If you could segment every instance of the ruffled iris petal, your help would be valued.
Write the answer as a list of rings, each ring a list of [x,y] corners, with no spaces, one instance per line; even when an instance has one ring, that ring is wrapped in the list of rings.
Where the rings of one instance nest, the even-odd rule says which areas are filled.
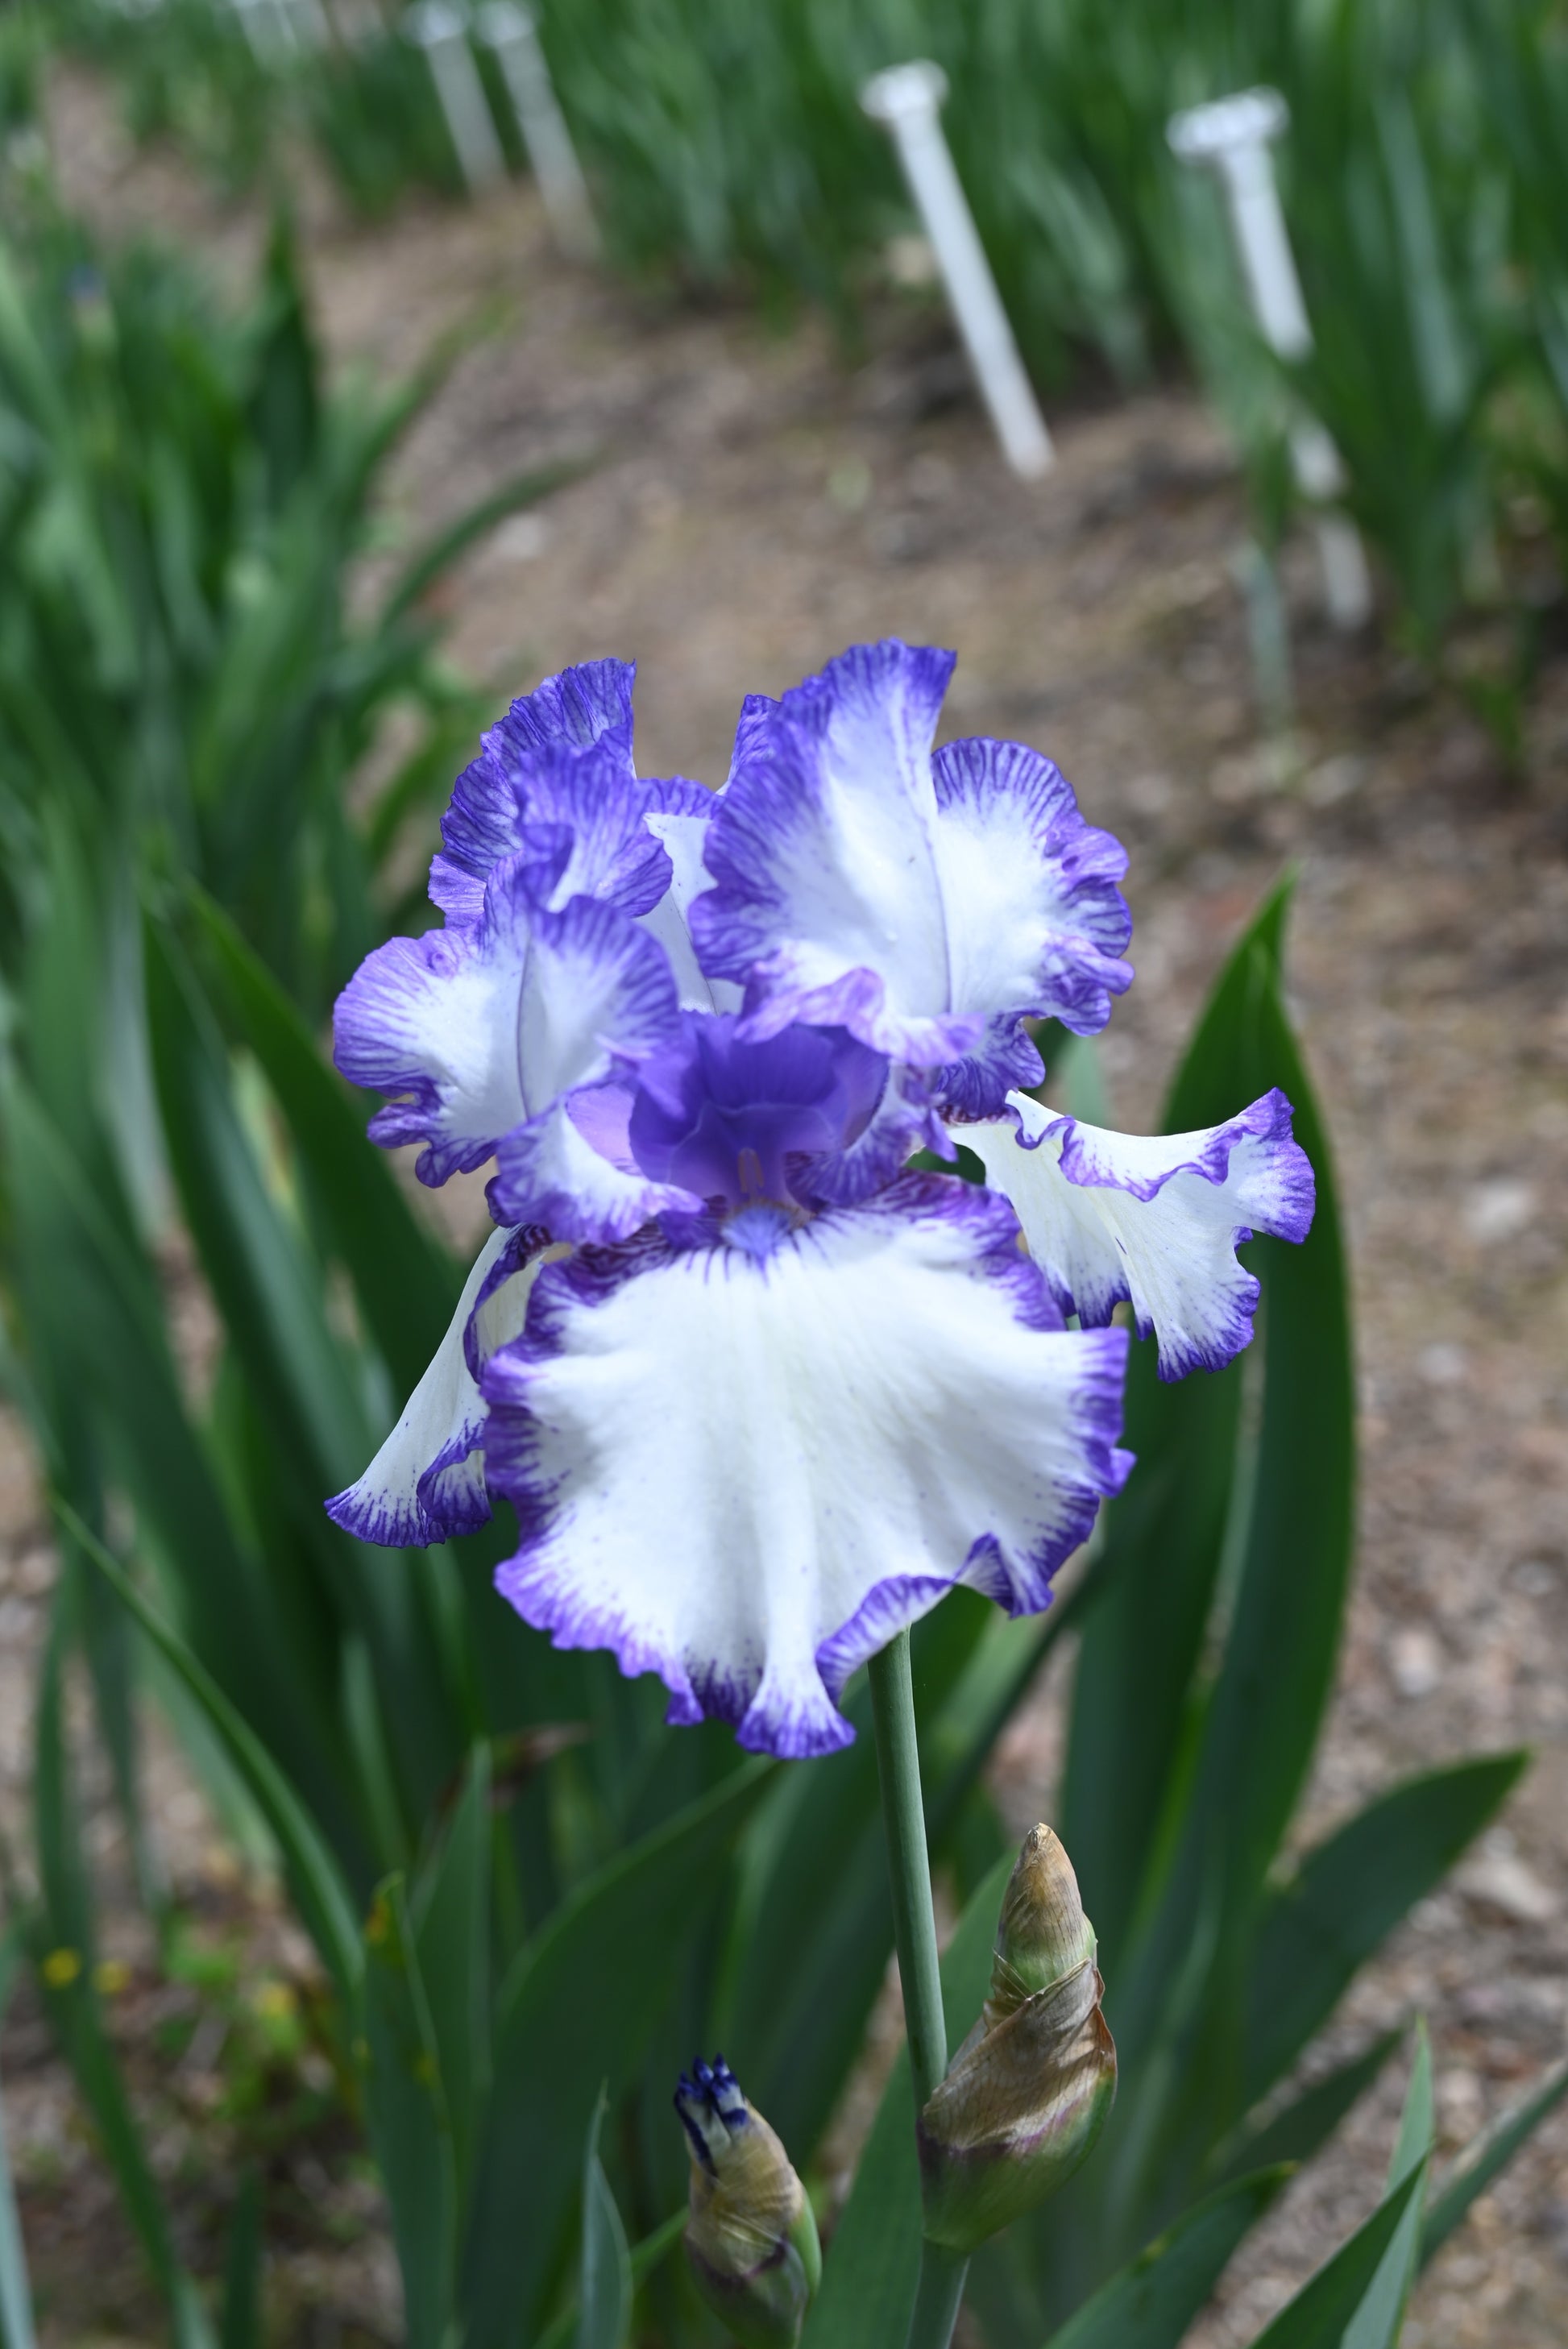
[[[543,758],[529,783],[526,813],[518,825],[519,856],[527,860],[540,903],[557,911],[576,895],[593,897],[636,916],[656,905],[671,885],[671,859],[647,824],[647,788],[624,774],[606,747],[599,746],[579,753],[553,752]]]
[[[671,1692],[670,1719],[725,1718],[746,1746],[794,1756],[834,1750],[852,1735],[834,1702],[855,1667],[962,1580],[1021,1613],[1044,1607],[1056,1567],[1088,1533],[1101,1495],[1118,1488],[1130,1463],[1118,1449],[1124,1333],[1065,1333],[1040,1276],[1019,1253],[1012,1212],[984,1191],[944,1177],[906,1176],[872,1203],[795,1226],[779,1209],[743,1210],[709,1244],[680,1250],[652,1231],[616,1249],[583,1251],[542,1273],[523,1335],[494,1356],[485,1375],[487,1475],[517,1507],[521,1543],[497,1584],[524,1619],[564,1647],[608,1647],[627,1672],[657,1671]]]
[[[469,1276],[447,1334],[391,1433],[357,1483],[326,1503],[327,1512],[343,1529],[361,1540],[390,1547],[424,1547],[477,1528],[490,1517],[480,1449],[486,1412],[478,1381],[495,1350],[519,1334],[547,1235],[538,1230],[498,1230],[488,1239]]]
[[[745,985],[748,1021],[761,1035],[792,1022],[844,1026],[879,1050],[927,1064],[954,1057],[975,1040],[975,1021],[944,1016],[950,1009],[943,906],[932,845],[936,810],[929,747],[954,657],[891,641],[851,650],[773,705],[753,697],[744,710],[729,781],[709,829],[706,863],[717,885],[695,903],[691,931],[705,971]]]
[[[491,874],[478,923],[391,941],[369,956],[338,1001],[335,1017],[335,1058],[349,1081],[394,1097],[371,1123],[372,1136],[384,1143],[425,1143],[416,1172],[429,1185],[482,1164],[511,1129],[545,1112],[570,1088],[603,1080],[617,1056],[634,1057],[654,1048],[679,1017],[668,965],[658,945],[617,907],[576,896],[558,914],[540,909],[526,864],[516,859]],[[534,1220],[525,1201],[509,1220]]]
[[[441,824],[443,847],[430,869],[431,900],[459,921],[477,918],[482,907],[484,883],[495,866],[522,850],[530,782],[552,753],[602,746],[606,766],[630,784],[634,779],[632,748],[634,663],[605,659],[565,669],[547,678],[531,693],[514,700],[506,715],[482,736],[480,754],[459,777]]]
[[[1138,1137],[1106,1132],[1055,1113],[1020,1093],[1008,1096],[1009,1115],[997,1122],[953,1126],[952,1134],[981,1156],[988,1184],[1013,1202],[1030,1248],[1060,1306],[1091,1328],[1106,1324],[1117,1302],[1130,1299],[1141,1335],[1158,1334],[1161,1378],[1173,1380],[1196,1368],[1219,1369],[1249,1342],[1260,1284],[1236,1259],[1235,1247],[1257,1231],[1297,1243],[1306,1237],[1314,1210],[1311,1163],[1292,1137],[1290,1103],[1277,1088],[1221,1127],[1177,1135]]]
[[[504,1137],[498,1150],[498,1168],[485,1193],[492,1214],[504,1222],[521,1218],[544,1224],[561,1240],[603,1242],[625,1238],[659,1213],[699,1213],[702,1201],[681,1186],[648,1178],[624,1150],[621,1133],[614,1133],[596,1112],[615,1088],[599,1087],[573,1095]]]
[[[1056,1018],[1076,1034],[1096,1033],[1109,1019],[1112,996],[1126,991],[1133,974],[1121,957],[1130,936],[1131,916],[1118,885],[1127,868],[1127,854],[1112,834],[1084,821],[1071,787],[1050,759],[1022,744],[974,738],[949,743],[936,752],[932,762],[939,816],[934,842],[946,913],[954,1006]]]
[[[696,901],[690,922],[698,957],[709,977],[744,983],[748,1026],[763,1036],[793,1020],[845,1027],[874,1048],[926,1069],[978,1058],[978,1067],[953,1074],[954,1105],[996,1110],[1005,1092],[998,1057],[1015,1076],[1024,1061],[1016,1027],[1019,1015],[1056,1016],[1081,1033],[1100,1026],[1131,974],[1119,957],[1130,924],[1116,884],[1126,865],[1119,845],[1080,818],[1071,791],[1053,764],[1023,746],[978,740],[930,749],[953,656],[892,641],[853,649],[775,704],[753,698],[744,710],[729,782],[714,812],[705,855],[717,886]]]

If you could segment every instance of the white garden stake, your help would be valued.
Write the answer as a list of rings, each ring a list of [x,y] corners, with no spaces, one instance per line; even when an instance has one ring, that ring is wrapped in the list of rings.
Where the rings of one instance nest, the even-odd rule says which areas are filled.
[[[1042,475],[1053,462],[1053,446],[1020,357],[941,127],[938,112],[948,89],[945,75],[934,62],[915,61],[881,72],[865,84],[861,101],[865,113],[888,127],[938,264],[970,360],[1007,461],[1017,474],[1031,479]]]
[[[1212,167],[1219,174],[1254,316],[1264,339],[1282,359],[1297,359],[1311,349],[1313,339],[1273,171],[1270,144],[1289,124],[1284,98],[1271,88],[1256,88],[1177,113],[1167,127],[1171,148],[1181,160]],[[1313,518],[1324,574],[1325,598],[1331,620],[1341,628],[1357,629],[1371,616],[1372,594],[1365,551],[1353,521],[1320,504]],[[1293,425],[1289,442],[1295,478],[1309,499],[1322,502],[1343,492],[1346,478],[1338,451],[1322,424],[1304,415]]]
[[[505,176],[505,160],[479,70],[468,40],[465,13],[447,0],[419,0],[403,20],[407,36],[426,52],[437,92],[469,191],[479,193]]]
[[[493,50],[504,76],[544,207],[560,250],[576,260],[593,260],[599,253],[599,237],[583,175],[556,97],[531,15],[514,0],[490,0],[480,11],[475,24],[479,38]]]

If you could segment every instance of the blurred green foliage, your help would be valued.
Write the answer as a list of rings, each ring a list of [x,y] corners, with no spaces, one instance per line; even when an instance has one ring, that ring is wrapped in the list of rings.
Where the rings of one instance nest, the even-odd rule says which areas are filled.
[[[415,1214],[317,1042],[332,991],[404,909],[397,848],[457,766],[478,712],[437,664],[422,591],[477,531],[550,482],[511,482],[349,611],[387,455],[438,372],[393,397],[328,385],[281,230],[253,305],[231,317],[167,256],[96,252],[23,176],[9,181],[0,279],[0,1237],[7,1385],[27,1410],[60,1516],[64,1557],[35,1731],[35,1887],[7,1882],[18,1931],[182,2349],[206,2349],[216,2326],[186,2262],[110,2032],[64,1691],[79,1660],[167,1966],[224,2008],[240,1993],[170,1912],[139,1790],[139,1703],[158,1696],[232,1834],[279,1868],[320,1964],[311,2039],[370,2138],[387,2192],[414,2349],[526,2349],[571,2341],[607,2261],[645,2339],[704,2344],[716,2336],[667,2252],[686,2165],[668,2087],[696,2046],[720,2044],[804,2170],[817,2167],[886,1973],[892,1937],[871,1738],[830,1760],[770,1770],[715,1728],[667,1732],[661,1691],[530,1634],[489,1588],[507,1529],[391,1557],[352,1542],[319,1506],[361,1469],[444,1330],[461,1269]],[[863,11],[565,0],[545,16],[552,62],[622,255],[699,279],[790,285],[852,313],[885,236],[908,223],[889,155],[853,98],[874,66],[926,48],[953,74],[950,131],[1014,313],[1047,379],[1085,348],[1133,381],[1183,334],[1267,471],[1287,390],[1244,326],[1212,190],[1176,173],[1161,135],[1171,105],[1265,75],[1293,98],[1287,198],[1320,343],[1300,383],[1346,450],[1355,503],[1429,645],[1466,605],[1505,596],[1519,512],[1563,530],[1568,309],[1561,246],[1565,85],[1546,16],[1330,0],[1276,13],[1210,4]],[[1075,1591],[1037,1625],[957,1593],[919,1628],[914,1661],[930,1840],[965,1920],[947,1961],[954,2041],[978,2005],[1004,1838],[984,1783],[986,1760],[1064,1627],[1079,1633],[1061,1823],[1099,1932],[1124,2091],[1096,2162],[975,2263],[972,2304],[992,2349],[1173,2349],[1238,2240],[1380,2072],[1391,2037],[1302,2089],[1295,2066],[1360,1966],[1505,1798],[1522,1757],[1488,1756],[1403,1785],[1288,1864],[1289,1831],[1326,1707],[1350,1573],[1355,1457],[1349,1305],[1327,1143],[1282,1004],[1284,898],[1272,900],[1235,950],[1176,1077],[1167,1124],[1207,1124],[1277,1081],[1291,1093],[1321,1187],[1309,1245],[1253,1244],[1264,1297],[1259,1344],[1224,1373],[1163,1388],[1136,1349],[1128,1413],[1140,1464]],[[1266,2336],[1272,2349],[1392,2344],[1414,2272],[1568,2078],[1555,2076],[1429,2201],[1430,2068],[1419,2049],[1387,2199]],[[899,2349],[920,2220],[904,2075],[895,2071],[830,2251],[809,2349]],[[392,78],[418,112],[418,59],[386,44],[344,62],[333,147],[384,201],[407,166]],[[166,125],[255,102],[260,159],[289,132],[229,26]],[[225,2344],[255,2341],[263,2209],[239,2194],[220,2322]],[[240,2035],[239,2100],[297,2052],[293,2018],[250,2014]],[[26,2282],[0,2167],[0,2319],[15,2349],[28,2340]],[[26,122],[37,19],[0,19],[0,96]],[[349,782],[394,714],[412,731],[402,767],[361,807]],[[171,39],[188,0],[113,31],[117,45]]]
[[[781,1768],[748,1759],[721,1727],[668,1731],[659,1688],[621,1680],[607,1657],[554,1651],[499,1606],[488,1580],[507,1529],[402,1557],[364,1551],[324,1518],[319,1498],[356,1469],[435,1342],[460,1274],[419,1226],[288,997],[214,902],[191,884],[149,919],[142,964],[158,1110],[184,1228],[222,1332],[217,1362],[195,1393],[175,1351],[158,1247],[136,1232],[77,1051],[36,1083],[14,1064],[3,1088],[7,1270],[21,1374],[58,1501],[67,1555],[36,1733],[38,1896],[20,1908],[45,1996],[181,2341],[201,2349],[206,2302],[184,2267],[100,2010],[94,1907],[59,1692],[67,1656],[86,1656],[111,1742],[135,1716],[125,1680],[159,1690],[224,1815],[274,1854],[320,1961],[322,2042],[368,2133],[388,2195],[414,2349],[567,2342],[582,2275],[602,2260],[604,2197],[623,2213],[643,2341],[716,2341],[669,2250],[686,2165],[668,2084],[694,2046],[720,2043],[808,2172],[858,2059],[892,1946],[866,1692],[850,1698],[861,1741],[831,1760]],[[1292,2101],[1279,2088],[1359,1965],[1494,1811],[1518,1775],[1520,1756],[1470,1762],[1395,1789],[1281,1876],[1279,1853],[1321,1724],[1346,1591],[1352,1456],[1348,1323],[1327,1150],[1279,1003],[1282,900],[1274,901],[1233,957],[1180,1074],[1171,1114],[1193,1117],[1276,1080],[1290,1084],[1321,1179],[1319,1220],[1305,1251],[1255,1246],[1265,1297],[1262,1346],[1220,1377],[1161,1388],[1140,1350],[1130,1413],[1143,1461],[1078,1588],[1040,1625],[957,1593],[916,1630],[915,1680],[932,1847],[972,1920],[955,1948],[954,2039],[979,2001],[962,1967],[988,1940],[1007,1850],[982,1779],[987,1756],[1064,1628],[1081,1632],[1063,1816],[1101,1933],[1124,2088],[1100,2161],[976,2262],[971,2302],[993,2349],[1115,2343],[1129,2296],[1161,2315],[1143,2341],[1173,2345],[1288,2164],[1315,2151],[1390,2054],[1387,2038]],[[918,2178],[897,2074],[833,2243],[810,2349],[901,2349],[919,2228]],[[98,977],[68,858],[51,874],[57,916],[33,949],[54,970],[35,999],[90,1024]],[[1326,2292],[1340,2328],[1401,2243],[1389,2343],[1416,2264],[1425,2168]],[[604,2092],[611,2102],[583,2203],[576,2154]]]
[[[1110,10],[1091,0],[980,0],[961,9],[923,1],[541,0],[542,37],[616,260],[695,287],[748,285],[767,299],[800,294],[829,305],[852,336],[890,237],[914,225],[888,140],[859,111],[858,89],[882,65],[930,55],[949,75],[946,132],[1026,359],[1047,389],[1090,364],[1122,385],[1148,380],[1179,347],[1208,385],[1246,452],[1265,547],[1276,539],[1291,495],[1281,452],[1292,397],[1306,397],[1346,459],[1349,503],[1380,557],[1394,614],[1411,644],[1430,657],[1466,616],[1510,616],[1513,633],[1474,673],[1478,700],[1506,724],[1537,650],[1542,604],[1559,599],[1568,534],[1568,252],[1563,230],[1568,128],[1568,30],[1552,0],[1141,0]],[[279,160],[294,131],[309,129],[351,202],[379,211],[409,181],[456,189],[460,180],[423,58],[400,34],[394,0],[323,47],[258,67],[223,0],[174,0],[131,18],[108,0],[73,0],[76,20],[123,71],[133,121],[178,132],[232,181]],[[1259,343],[1245,313],[1216,188],[1174,162],[1163,134],[1174,109],[1262,80],[1285,92],[1293,122],[1277,159],[1318,349],[1291,386]],[[515,160],[517,130],[491,57],[479,52],[498,122]]]

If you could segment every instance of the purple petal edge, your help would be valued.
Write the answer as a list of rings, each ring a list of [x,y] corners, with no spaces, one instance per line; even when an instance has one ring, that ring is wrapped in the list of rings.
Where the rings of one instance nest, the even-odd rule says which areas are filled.
[[[799,1759],[836,1751],[853,1741],[854,1731],[838,1713],[796,1706],[758,1713],[758,1687],[722,1672],[693,1673],[680,1657],[665,1652],[621,1611],[584,1603],[566,1586],[533,1582],[529,1554],[551,1528],[555,1496],[552,1486],[528,1473],[535,1450],[528,1430],[524,1366],[558,1350],[570,1307],[600,1305],[624,1284],[688,1251],[655,1227],[613,1247],[585,1247],[545,1268],[535,1286],[526,1330],[489,1365],[482,1386],[487,1403],[509,1409],[508,1472],[493,1479],[517,1511],[519,1550],[495,1571],[495,1588],[528,1622],[562,1649],[606,1649],[627,1678],[655,1672],[671,1693],[666,1721],[686,1726],[707,1717],[728,1723],[747,1748]],[[952,1577],[891,1575],[871,1591],[853,1616],[821,1644],[815,1658],[827,1695],[836,1701],[850,1675],[906,1623],[961,1583],[981,1589],[1018,1616],[1049,1605],[1053,1575],[1091,1531],[1101,1500],[1119,1490],[1134,1463],[1119,1444],[1128,1333],[1116,1329],[1082,1335],[1085,1371],[1076,1409],[1089,1465],[1088,1480],[1071,1488],[1071,1512],[1063,1528],[1009,1567],[992,1534],[979,1536]],[[972,1268],[1006,1289],[1014,1313],[1026,1327],[1060,1332],[1061,1316],[1037,1268],[1019,1251],[1017,1218],[1001,1196],[952,1176],[917,1173],[903,1175],[873,1202],[877,1212],[955,1220],[972,1227],[978,1241]],[[689,1245],[707,1247],[713,1226],[694,1218]]]

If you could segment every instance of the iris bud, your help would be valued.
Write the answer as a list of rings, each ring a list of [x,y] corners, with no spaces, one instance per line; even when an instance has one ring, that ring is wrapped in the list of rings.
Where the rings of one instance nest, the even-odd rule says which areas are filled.
[[[1116,2085],[1116,2049],[1099,2006],[1104,1985],[1095,1965],[1096,1942],[1068,1856],[1051,1829],[1037,1826],[1026,1839],[1002,1905],[988,2000],[944,2078],[925,2105],[917,2126],[927,2238],[966,2253],[1059,2187],[1089,2152],[1109,2111]]]
[[[674,2100],[691,2149],[689,2213],[684,2240],[697,2289],[743,2349],[796,2349],[808,2306],[821,2277],[820,2250],[811,2206],[777,2135],[748,2104],[721,2055],[710,2066],[698,2059],[689,2078],[683,2075]]]

